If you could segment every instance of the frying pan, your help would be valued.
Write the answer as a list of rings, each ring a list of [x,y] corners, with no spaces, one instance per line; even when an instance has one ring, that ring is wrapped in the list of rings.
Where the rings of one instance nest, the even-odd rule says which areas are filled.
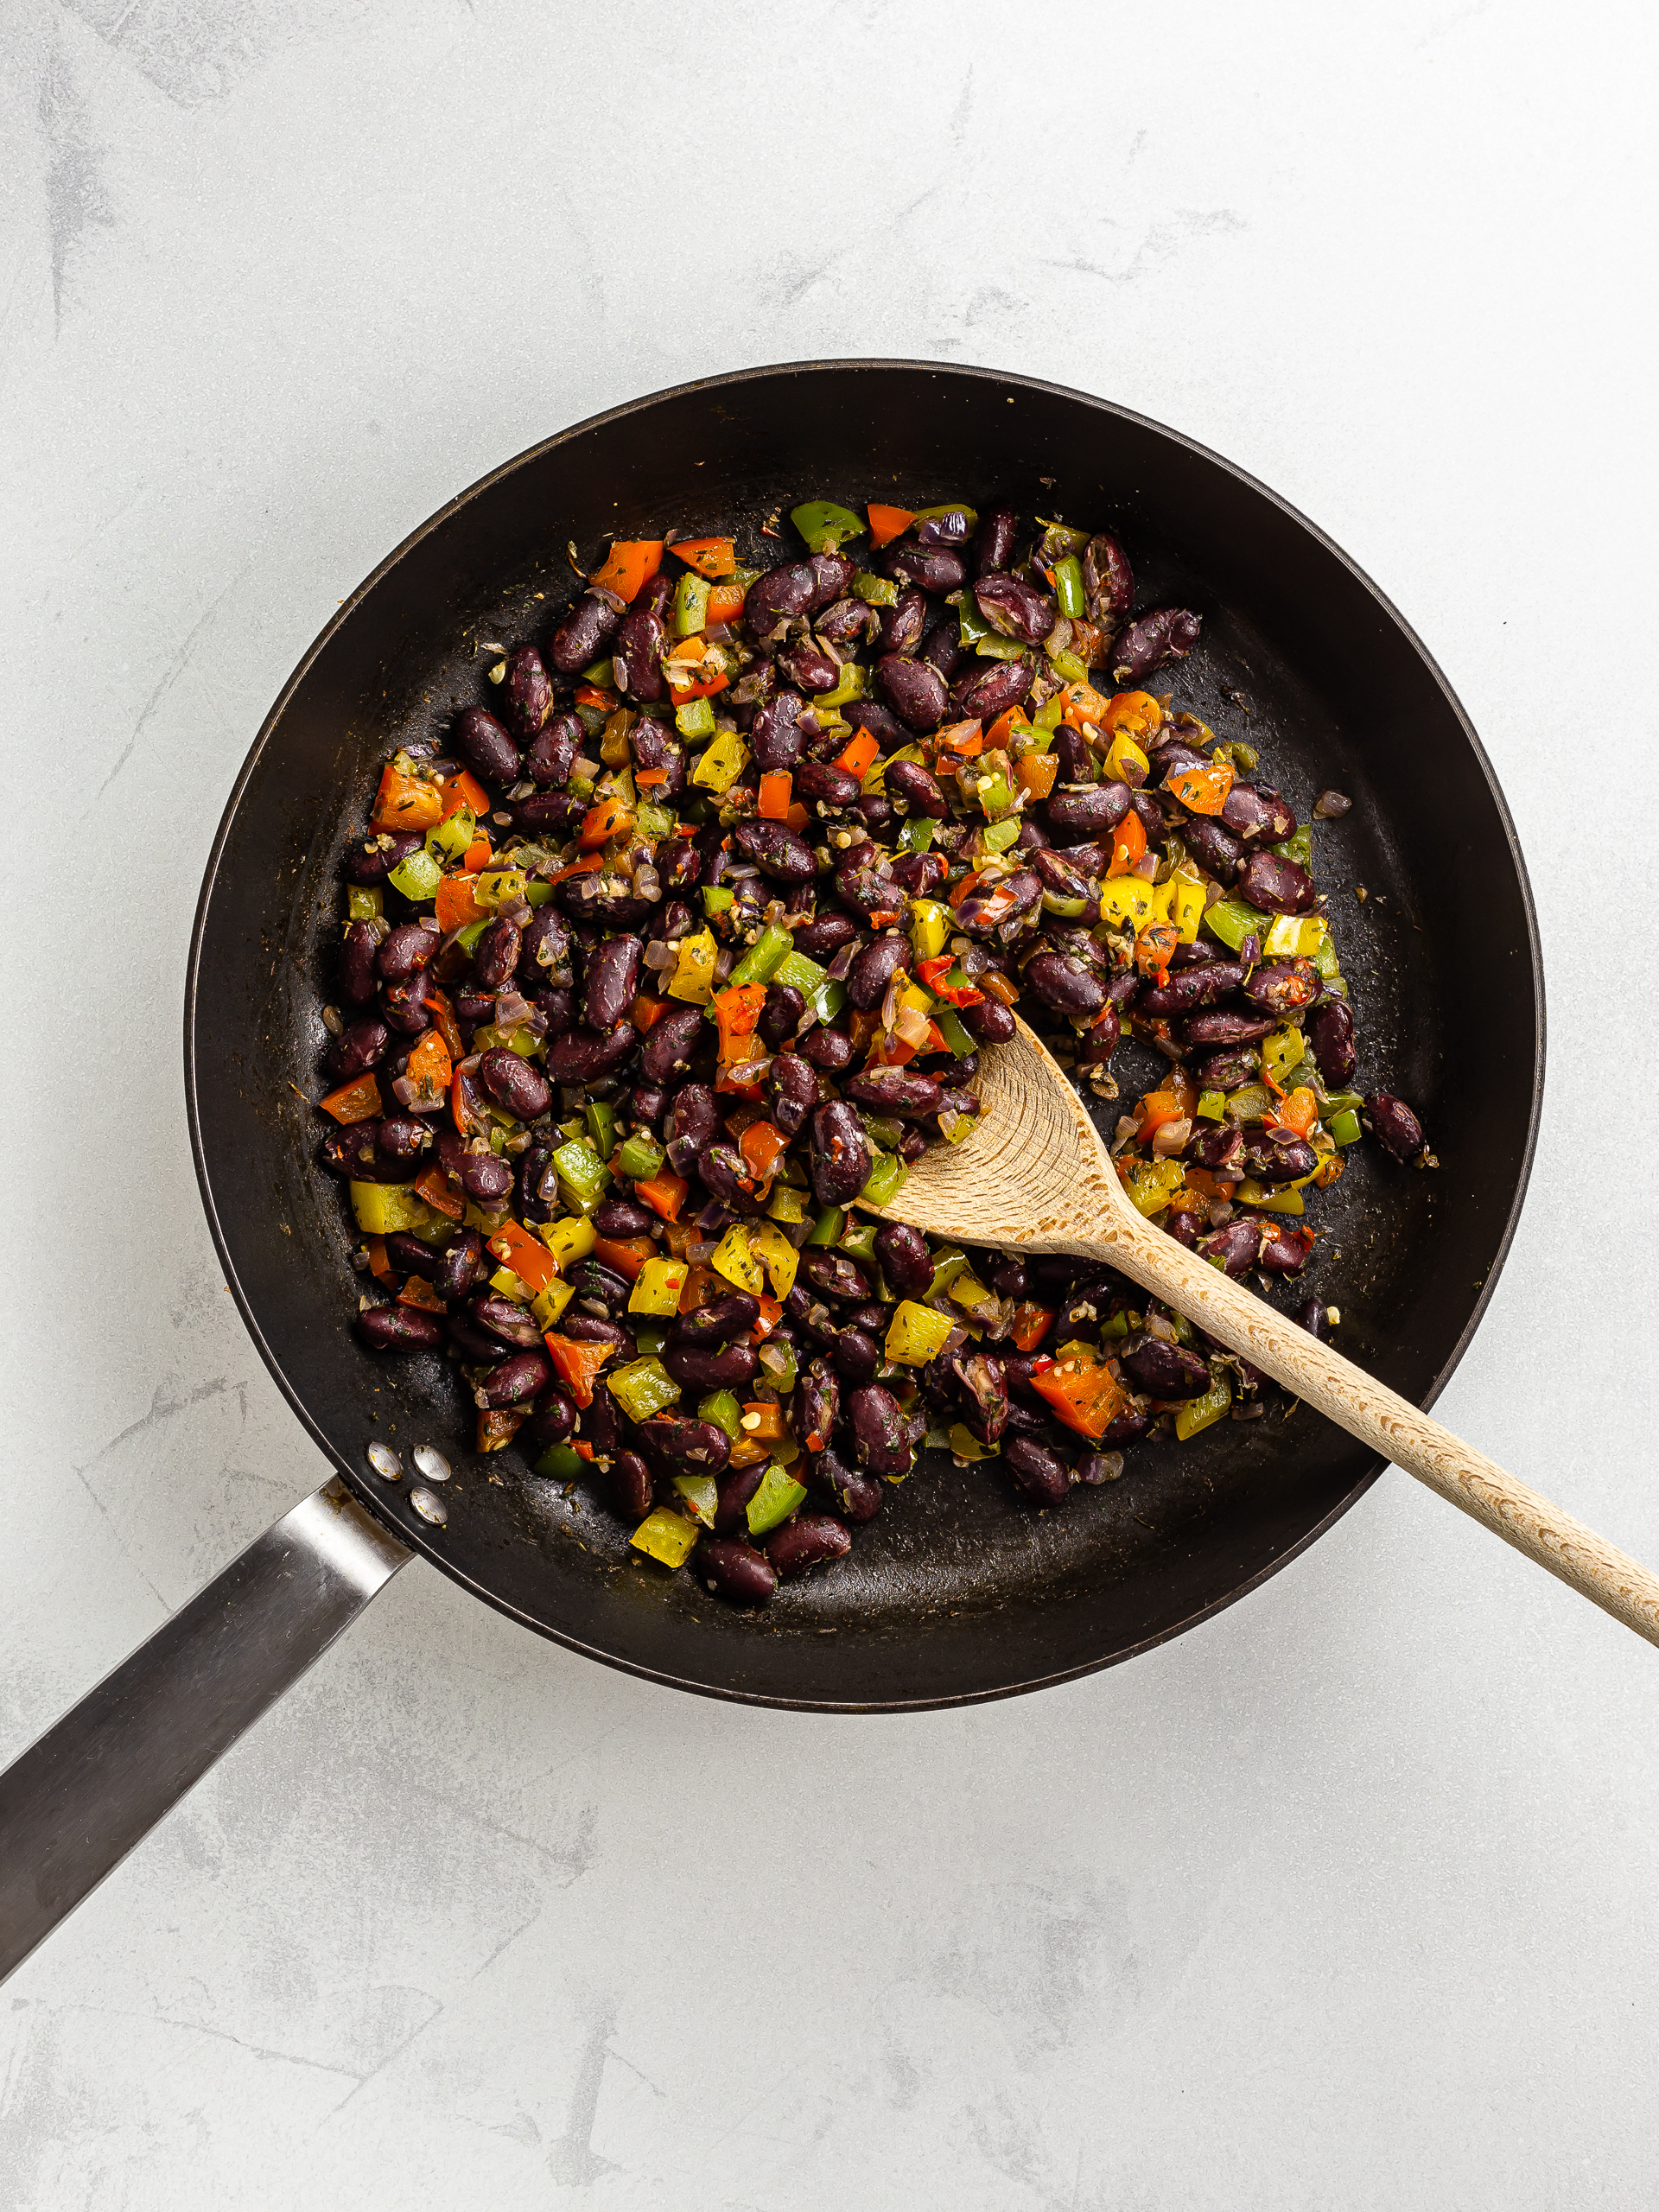
[[[1195,1625],[1287,1563],[1355,1503],[1383,1463],[1305,1409],[1134,1449],[1122,1479],[1038,1519],[991,1470],[925,1461],[832,1573],[785,1588],[765,1612],[741,1612],[630,1554],[626,1529],[581,1491],[537,1478],[512,1449],[484,1460],[458,1448],[469,1423],[443,1360],[370,1356],[347,1331],[357,1292],[340,1187],[315,1166],[322,980],[338,931],[340,855],[392,745],[442,734],[502,645],[541,636],[611,537],[732,531],[755,566],[789,556],[787,508],[806,496],[918,505],[952,497],[1118,529],[1132,553],[1141,607],[1174,601],[1203,613],[1203,643],[1165,687],[1222,735],[1250,742],[1301,818],[1326,786],[1354,802],[1320,833],[1319,874],[1361,1021],[1364,1069],[1417,1106],[1441,1166],[1408,1171],[1362,1146],[1322,1203],[1310,1283],[1341,1310],[1343,1349],[1409,1399],[1432,1404],[1470,1339],[1510,1242],[1532,1157],[1543,1071],[1542,976],[1531,897],[1507,807],[1471,726],[1423,645],[1373,584],[1319,531],[1246,474],[1182,436],[1109,404],[1034,380],[960,366],[873,361],[799,364],[708,379],[620,407],[552,438],[486,477],[421,526],[338,611],[284,687],[239,773],[209,859],[190,952],[184,1042],[190,1128],[202,1197],[228,1285],[271,1375],[337,1472],[0,1777],[0,1971],[21,1959],[416,1551],[474,1596],[569,1649],[677,1689],[815,1712],[910,1711],[1027,1692],[1129,1657]],[[455,1462],[441,1527],[369,1471],[364,1449],[376,1437],[398,1448],[430,1439]],[[1116,1065],[1126,1092],[1155,1071],[1126,1046]]]

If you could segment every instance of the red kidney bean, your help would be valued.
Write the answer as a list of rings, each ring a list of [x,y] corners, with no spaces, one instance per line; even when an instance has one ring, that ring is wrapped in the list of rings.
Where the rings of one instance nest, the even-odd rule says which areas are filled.
[[[1090,620],[1110,635],[1116,632],[1133,601],[1134,592],[1133,573],[1128,557],[1119,540],[1110,532],[1099,532],[1090,540],[1082,556]]]
[[[975,598],[982,617],[997,633],[1031,646],[1040,645],[1054,626],[1058,611],[1052,600],[1013,574],[982,574],[975,588]]]
[[[839,663],[810,635],[779,649],[775,662],[780,676],[802,692],[820,693],[833,690],[839,680]]]
[[[968,649],[961,641],[958,620],[952,610],[931,629],[925,637],[918,658],[932,667],[949,684],[970,658]]]
[[[576,1409],[573,1402],[557,1388],[550,1385],[542,1393],[523,1434],[530,1445],[542,1452],[569,1441],[576,1431]]]
[[[802,1463],[800,1476],[810,1487],[828,1494],[842,1514],[849,1521],[861,1523],[874,1518],[882,1504],[882,1486],[879,1482],[846,1465],[834,1451],[827,1448]]]
[[[564,1088],[594,1083],[615,1072],[628,1058],[639,1042],[639,1033],[629,1021],[623,1020],[607,1034],[586,1028],[575,1029],[550,1046],[547,1058],[548,1075],[553,1083]]]
[[[614,1323],[626,1313],[632,1286],[627,1280],[591,1256],[572,1266],[566,1278],[591,1319],[606,1318]],[[569,1325],[572,1319],[584,1317],[568,1314],[561,1319],[566,1334],[576,1333]],[[602,1310],[601,1313],[593,1313],[594,1306]]]
[[[385,1023],[373,1015],[366,1015],[346,1026],[331,1045],[325,1062],[329,1072],[340,1084],[350,1082],[381,1064],[391,1046],[391,1033]]]
[[[625,616],[619,626],[612,647],[613,680],[619,690],[643,704],[659,702],[666,696],[666,686],[661,666],[667,633],[660,612],[652,607],[638,607]]]
[[[1192,1138],[1183,1150],[1184,1157],[1211,1172],[1237,1166],[1243,1160],[1244,1147],[1242,1129],[1230,1122],[1218,1124],[1201,1121],[1195,1122]]]
[[[1261,1240],[1261,1223],[1255,1219],[1238,1217],[1203,1239],[1198,1249],[1202,1258],[1220,1263],[1224,1273],[1236,1279],[1242,1278],[1255,1262]]]
[[[569,712],[554,715],[531,741],[525,760],[525,771],[537,785],[544,789],[564,786],[586,734],[577,716]]]
[[[662,805],[684,791],[686,778],[683,749],[671,734],[671,726],[644,716],[636,724],[630,736],[630,746],[635,768],[663,779],[641,786],[656,804]],[[661,874],[661,857],[657,865]]]
[[[856,1325],[848,1325],[836,1336],[831,1347],[831,1357],[839,1376],[849,1384],[856,1386],[873,1382],[879,1370],[882,1356],[879,1341]]]
[[[1245,998],[1282,1020],[1312,1005],[1320,995],[1323,983],[1310,961],[1298,957],[1288,961],[1271,963],[1256,967],[1241,986]]]
[[[614,1456],[608,1471],[607,1481],[613,1510],[624,1520],[637,1523],[649,1512],[652,1500],[653,1484],[650,1467],[637,1452],[624,1451]]]
[[[639,1444],[676,1470],[687,1474],[721,1474],[728,1463],[730,1444],[725,1432],[714,1422],[672,1414],[653,1415],[638,1428]]]
[[[677,1174],[687,1175],[693,1172],[697,1158],[721,1125],[721,1114],[713,1092],[704,1084],[694,1083],[683,1086],[675,1096],[664,1128],[670,1161]]]
[[[1127,784],[1114,782],[1078,791],[1054,792],[1044,804],[1044,821],[1061,848],[1090,839],[1109,837],[1131,810],[1132,794]]]
[[[1037,953],[1027,963],[1023,978],[1043,1002],[1062,1014],[1082,1017],[1094,1014],[1107,1003],[1106,988],[1098,974],[1080,960],[1066,954]]]
[[[363,1005],[372,1001],[375,995],[377,942],[375,931],[366,922],[353,922],[347,927],[340,947],[338,969],[340,995],[348,1004]]]
[[[830,764],[809,761],[802,764],[794,772],[794,797],[804,802],[819,801],[837,809],[851,805],[859,797],[859,779]]]
[[[842,1522],[824,1514],[803,1513],[769,1533],[763,1546],[768,1560],[779,1579],[791,1579],[807,1572],[810,1567],[843,1557],[851,1548],[851,1536]]]
[[[1171,660],[1184,658],[1197,644],[1201,630],[1201,617],[1189,610],[1165,607],[1143,614],[1121,631],[1113,642],[1109,658],[1115,681],[1121,684],[1137,683]]]
[[[1309,912],[1314,904],[1315,887],[1312,876],[1297,863],[1267,850],[1253,850],[1241,874],[1238,888],[1241,898],[1266,912],[1291,915]]]
[[[624,934],[608,938],[592,954],[584,973],[582,1014],[588,1028],[608,1032],[630,1009],[638,993],[643,949],[642,942],[636,935]]]
[[[391,1232],[385,1238],[387,1255],[396,1267],[406,1274],[414,1274],[429,1281],[434,1281],[439,1270],[442,1256],[437,1249],[425,1244],[420,1239],[404,1232]]]
[[[467,1310],[467,1321],[513,1349],[534,1348],[541,1345],[541,1332],[527,1309],[496,1294],[486,1292],[474,1297]]]
[[[880,610],[878,636],[879,652],[913,655],[922,642],[929,613],[929,601],[922,591],[912,588],[903,591],[895,603]]]
[[[1271,1017],[1249,1016],[1226,1009],[1210,1009],[1191,1015],[1182,1025],[1182,1039],[1188,1047],[1210,1048],[1251,1043],[1269,1033],[1276,1025]]]
[[[1298,1307],[1292,1317],[1297,1325],[1320,1341],[1327,1341],[1330,1332],[1326,1306],[1318,1296],[1311,1296]]]
[[[545,725],[553,706],[553,690],[540,654],[534,645],[525,645],[517,648],[507,657],[507,669],[503,690],[507,720],[512,737],[521,745],[529,745]]]
[[[867,921],[877,912],[887,914],[903,910],[903,893],[885,868],[868,865],[843,866],[836,873],[836,891],[844,904],[864,916]]]
[[[1368,1095],[1365,1102],[1374,1133],[1379,1141],[1398,1161],[1411,1162],[1425,1149],[1426,1139],[1418,1116],[1403,1100],[1395,1096],[1377,1090]]]
[[[485,1086],[497,1103],[524,1121],[531,1121],[547,1112],[552,1102],[552,1090],[547,1079],[531,1062],[505,1047],[494,1047],[482,1054],[479,1073]]]
[[[879,1477],[902,1476],[909,1471],[913,1458],[907,1423],[891,1392],[880,1383],[870,1383],[852,1390],[847,1402],[847,1421],[853,1436],[855,1457],[861,1467]]]
[[[597,660],[620,628],[623,617],[621,609],[607,599],[590,591],[583,594],[567,612],[551,634],[548,656],[556,670],[563,675],[575,676]]]
[[[613,1457],[621,1446],[621,1424],[616,1402],[607,1389],[600,1389],[594,1393],[591,1404],[579,1414],[579,1427],[582,1436],[591,1446],[596,1457]]]
[[[1236,962],[1215,961],[1205,964],[1185,967],[1172,972],[1167,985],[1143,989],[1136,1001],[1136,1012],[1150,1019],[1171,1019],[1213,1004],[1218,998],[1238,988],[1245,980],[1245,970]]]
[[[913,732],[930,732],[939,727],[948,699],[947,685],[941,675],[925,660],[901,654],[889,654],[877,663],[876,676],[879,685],[899,719]]]
[[[499,1341],[479,1327],[467,1313],[450,1313],[447,1325],[448,1343],[453,1351],[470,1365],[492,1367],[503,1357],[505,1349]]]
[[[944,818],[949,810],[945,795],[933,775],[918,761],[892,762],[884,773],[887,792],[906,804],[912,812],[936,819]]]
[[[1122,1364],[1140,1389],[1165,1401],[1187,1400],[1204,1395],[1211,1386],[1207,1363],[1180,1345],[1155,1336],[1135,1332],[1124,1340],[1119,1354]]]
[[[1259,1073],[1260,1054],[1234,1049],[1212,1052],[1196,1065],[1192,1072],[1201,1089],[1230,1091],[1255,1080]]]
[[[432,1133],[425,1122],[415,1116],[391,1116],[373,1125],[377,1160],[390,1167],[400,1167],[407,1170],[414,1166],[432,1142]]]
[[[597,1234],[612,1240],[648,1236],[658,1218],[653,1212],[632,1201],[623,1198],[612,1198],[599,1205],[591,1217]]]
[[[758,1300],[746,1293],[729,1292],[677,1319],[670,1332],[670,1342],[690,1348],[712,1349],[728,1343],[747,1341],[760,1313]]]
[[[971,1035],[979,1042],[988,1045],[1007,1042],[1016,1033],[1015,1018],[1012,1010],[987,995],[977,1002],[960,1009],[961,1019]]]
[[[988,726],[1028,696],[1033,683],[1033,670],[1024,659],[976,664],[961,674],[951,692],[950,704],[957,719],[982,719]]]
[[[749,632],[757,643],[770,642],[787,620],[807,613],[811,609],[820,581],[812,563],[806,561],[782,564],[766,572],[747,588],[742,616]]]
[[[1071,1484],[1070,1470],[1053,1452],[1027,1435],[1010,1435],[1003,1444],[1003,1462],[1020,1489],[1040,1506],[1054,1506],[1065,1502]]]
[[[867,1069],[848,1081],[847,1096],[877,1116],[914,1119],[938,1113],[943,1103],[943,1088],[937,1078],[906,1065]]]
[[[1093,751],[1081,730],[1064,724],[1055,734],[1052,751],[1058,765],[1058,782],[1063,787],[1092,784],[1098,780],[1097,766]],[[1124,775],[1139,774],[1138,764],[1125,764]]]
[[[692,1571],[709,1591],[734,1604],[760,1606],[769,1602],[777,1587],[777,1574],[764,1554],[738,1537],[709,1536],[698,1544]]]
[[[814,1192],[821,1206],[843,1205],[857,1196],[869,1173],[872,1162],[871,1148],[856,1111],[843,1101],[833,1101],[817,1108],[812,1117],[810,1171]],[[823,1034],[823,1031],[814,1031],[807,1039]]]
[[[1093,1021],[1079,1045],[1078,1066],[1085,1071],[1105,1068],[1122,1038],[1122,1011],[1116,1003],[1109,1002]]]
[[[474,1403],[485,1409],[519,1404],[536,1396],[550,1379],[552,1371],[546,1354],[539,1350],[518,1351],[495,1366],[474,1390]]]
[[[863,1305],[871,1297],[870,1283],[858,1267],[846,1254],[809,1247],[802,1253],[800,1263],[801,1274],[821,1295],[842,1302]]]
[[[916,524],[916,543],[923,547],[965,545],[972,534],[973,525],[966,508],[956,508],[923,519]]]
[[[694,1005],[673,1006],[647,1031],[640,1060],[640,1070],[648,1084],[669,1084],[688,1070],[693,1055],[702,1037],[705,1026],[701,1009]]]
[[[940,594],[959,589],[967,580],[967,563],[960,553],[949,546],[903,546],[890,556],[888,566],[892,576],[913,589]]]
[[[797,1053],[817,1070],[829,1074],[838,1073],[850,1065],[855,1054],[850,1037],[846,1032],[833,1026],[819,1025],[812,1028],[798,1042]]]
[[[1130,808],[1141,820],[1150,845],[1154,845],[1165,834],[1166,823],[1163,810],[1157,798],[1151,792],[1132,789],[1130,798]]]
[[[1000,504],[982,512],[974,540],[976,573],[980,576],[1008,568],[1016,540],[1017,523],[1014,511],[1007,505]]]
[[[573,833],[587,810],[583,803],[565,791],[543,791],[509,804],[512,826],[520,834],[531,839],[547,836],[556,838]]]
[[[543,1015],[547,1024],[543,1040],[550,1046],[575,1026],[577,1013],[575,995],[572,989],[561,986],[537,986],[520,977],[520,987]]]
[[[364,841],[350,842],[341,858],[341,872],[348,882],[365,887],[384,884],[391,869],[423,844],[421,834],[406,832],[378,832]]]
[[[974,893],[959,904],[957,912],[958,925],[968,936],[980,938],[995,933],[1007,944],[1020,934],[1020,918],[1039,902],[1043,890],[1040,878],[1029,869],[1021,869],[1003,879],[996,887],[995,897]]]
[[[758,1370],[757,1356],[753,1347],[746,1343],[734,1343],[715,1352],[697,1347],[666,1345],[662,1355],[664,1364],[673,1379],[708,1392],[750,1382]]]
[[[865,639],[870,627],[870,619],[875,612],[856,598],[844,597],[837,600],[814,618],[814,626],[820,637],[843,647],[854,646]]]
[[[434,1281],[438,1294],[449,1303],[466,1296],[479,1279],[484,1266],[483,1243],[476,1229],[460,1229],[438,1256],[438,1264]]]
[[[575,1341],[610,1345],[620,1361],[635,1357],[637,1348],[633,1336],[628,1329],[614,1319],[590,1313],[578,1307],[568,1310],[559,1322],[560,1332]]]
[[[1277,1185],[1292,1182],[1313,1173],[1319,1166],[1319,1156],[1306,1141],[1287,1137],[1278,1141],[1265,1136],[1258,1140],[1245,1142],[1242,1161],[1247,1172],[1264,1185]]]
[[[384,1020],[402,1035],[413,1038],[423,1034],[432,1023],[425,996],[428,986],[424,976],[417,975],[410,979],[382,986],[380,1011]]]
[[[530,921],[520,929],[518,956],[515,971],[523,982],[544,984],[568,984],[571,979],[570,937],[563,918],[550,905],[535,909]]]
[[[1266,843],[1289,838],[1296,828],[1295,813],[1274,789],[1246,783],[1234,783],[1224,804],[1220,819],[1228,830],[1243,841]]]
[[[488,925],[479,939],[474,956],[474,980],[479,990],[494,992],[505,988],[518,966],[523,944],[518,924],[505,917],[498,917]]]
[[[505,1198],[512,1186],[513,1174],[506,1162],[486,1149],[474,1152],[454,1129],[439,1128],[436,1141],[440,1161],[446,1173],[457,1179],[465,1195],[486,1207]]]
[[[518,750],[503,726],[482,707],[467,707],[456,718],[454,731],[457,744],[471,768],[480,777],[506,787],[518,780],[521,767]]]
[[[883,751],[899,748],[909,743],[908,734],[890,711],[874,700],[851,702],[841,710],[843,718],[852,728],[864,730],[874,737]]]
[[[628,1100],[627,1109],[629,1116],[635,1122],[654,1127],[661,1119],[669,1103],[669,1093],[660,1086],[636,1082],[631,1094],[625,1094]]]
[[[826,963],[842,946],[851,944],[858,934],[857,927],[847,915],[832,911],[823,914],[794,932],[795,950],[817,961]]]
[[[565,879],[556,887],[556,898],[565,912],[580,924],[607,931],[632,930],[649,919],[652,910],[652,902],[615,891],[611,887],[613,879],[586,874]]]
[[[355,1327],[361,1340],[372,1351],[439,1350],[446,1338],[444,1323],[439,1316],[413,1306],[393,1304],[365,1308],[356,1316]]]
[[[758,1214],[760,1209],[745,1160],[734,1144],[720,1141],[707,1146],[697,1160],[696,1172],[710,1194],[734,1212],[746,1217]]]
[[[1184,825],[1181,834],[1190,855],[1227,887],[1234,885],[1243,862],[1244,849],[1238,839],[1213,818],[1196,817]]]
[[[1300,1274],[1313,1249],[1314,1232],[1310,1229],[1268,1228],[1264,1224],[1257,1266],[1269,1275],[1286,1276]]]
[[[714,1516],[714,1530],[718,1536],[747,1532],[747,1507],[763,1481],[766,1470],[764,1464],[728,1471],[719,1485]]]
[[[737,849],[773,879],[786,885],[810,882],[817,872],[817,865],[807,842],[785,823],[779,821],[756,819],[738,823],[733,835]]]
[[[516,1181],[515,1209],[518,1220],[528,1226],[536,1226],[553,1219],[556,1212],[556,1175],[547,1184],[551,1161],[551,1146],[540,1141],[533,1143],[518,1156],[515,1173]],[[544,1186],[548,1188],[547,1199],[540,1196]]]
[[[902,854],[893,861],[890,872],[893,881],[901,887],[910,897],[918,898],[931,895],[944,882],[948,869],[943,855],[930,850],[922,852]]]
[[[816,1070],[798,1052],[779,1052],[774,1058],[765,1079],[765,1088],[773,1123],[785,1138],[792,1138],[804,1124],[807,1116],[818,1102],[820,1088]]]
[[[761,1040],[774,1054],[793,1039],[806,1008],[804,995],[793,987],[769,984],[758,1027]]]
[[[879,1007],[895,974],[911,969],[912,953],[908,938],[890,931],[874,938],[858,953],[847,976],[847,993],[851,1004],[863,1011]]]
[[[1148,755],[1153,777],[1161,782],[1192,768],[1201,768],[1210,765],[1204,752],[1181,741],[1166,736],[1162,742],[1154,745]],[[1178,799],[1175,803],[1186,813],[1184,803]]]
[[[814,582],[807,611],[815,614],[849,590],[857,572],[855,563],[844,556],[830,553],[817,553],[809,556],[806,565],[811,571]]]
[[[416,923],[406,923],[392,927],[381,943],[376,959],[377,972],[384,982],[405,981],[429,963],[441,942],[435,933]]]
[[[1325,998],[1315,1008],[1306,1027],[1309,1046],[1324,1082],[1333,1090],[1345,1089],[1351,1084],[1357,1067],[1354,1016],[1347,1001],[1336,995]]]

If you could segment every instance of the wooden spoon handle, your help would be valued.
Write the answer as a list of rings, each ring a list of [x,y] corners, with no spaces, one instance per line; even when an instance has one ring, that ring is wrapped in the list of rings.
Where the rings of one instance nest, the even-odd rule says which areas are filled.
[[[1096,1249],[1103,1258],[1323,1413],[1649,1641],[1659,1646],[1659,1578],[1337,1352],[1165,1234],[1110,1221]]]

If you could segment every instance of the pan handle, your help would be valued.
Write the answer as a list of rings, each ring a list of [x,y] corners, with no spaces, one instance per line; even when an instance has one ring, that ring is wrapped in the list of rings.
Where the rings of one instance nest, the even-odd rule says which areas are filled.
[[[359,1505],[336,1477],[279,1520],[0,1774],[0,1980],[10,1974],[187,1793],[221,1754],[297,1681],[412,1554]]]

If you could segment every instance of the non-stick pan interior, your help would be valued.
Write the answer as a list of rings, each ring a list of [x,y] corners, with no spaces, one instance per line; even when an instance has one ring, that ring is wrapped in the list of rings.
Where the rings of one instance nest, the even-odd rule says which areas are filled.
[[[1400,1090],[1421,1113],[1440,1167],[1400,1168],[1363,1145],[1319,1208],[1316,1256],[1281,1304],[1317,1293],[1342,1311],[1341,1348],[1410,1399],[1431,1400],[1467,1340],[1507,1245],[1529,1160],[1541,1062],[1541,990],[1530,902],[1506,810],[1457,702],[1401,620],[1336,550],[1259,486],[1164,429],[1076,394],[977,371],[891,364],[832,364],[760,372],[666,393],[568,432],[502,469],[418,531],[331,622],[261,732],[229,807],[203,892],[186,1020],[191,1105],[204,1195],[232,1287],[271,1370],[325,1449],[375,1511],[475,1593],[575,1649],[690,1688],[771,1702],[864,1708],[981,1699],[1086,1671],[1178,1632],[1286,1561],[1354,1499],[1380,1463],[1306,1408],[1131,1450],[1122,1480],[1038,1516],[995,1470],[931,1459],[891,1494],[845,1562],[746,1615],[637,1557],[596,1495],[536,1478],[519,1453],[472,1454],[469,1410],[443,1361],[371,1357],[347,1332],[358,1293],[340,1188],[315,1166],[324,977],[339,931],[338,861],[393,742],[442,733],[456,706],[486,697],[497,645],[540,639],[586,570],[612,536],[734,530],[752,566],[788,556],[790,506],[808,496],[907,505],[1008,496],[1022,511],[1120,531],[1135,562],[1141,605],[1174,599],[1205,618],[1199,651],[1155,683],[1224,736],[1246,740],[1303,819],[1320,790],[1346,792],[1352,810],[1319,831],[1319,875],[1360,1020],[1362,1083]],[[435,1531],[365,1470],[365,1445],[435,1440],[455,1462],[446,1527]],[[1128,1047],[1116,1065],[1127,1096],[1155,1072]]]

